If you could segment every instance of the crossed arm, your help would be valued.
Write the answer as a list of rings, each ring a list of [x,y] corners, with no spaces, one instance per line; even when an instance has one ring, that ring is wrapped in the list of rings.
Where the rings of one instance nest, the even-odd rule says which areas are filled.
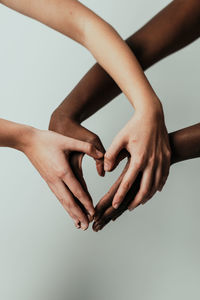
[[[126,41],[130,48],[136,55],[142,67],[145,70],[163,58],[191,43],[200,36],[200,2],[197,0],[176,0],[173,1],[137,32],[128,38]],[[69,95],[54,112],[51,117],[50,128],[65,135],[76,137],[82,140],[85,140],[95,145],[103,151],[103,146],[98,136],[79,124],[86,119],[121,93],[120,89],[108,74],[103,70],[99,64],[96,64],[83,78]],[[177,157],[175,160],[183,160],[199,156],[200,132],[199,123],[197,125],[179,132],[170,134],[170,142],[172,149],[172,160]],[[100,225],[113,218],[128,208],[127,197],[126,197],[123,205],[116,210],[112,209],[112,204],[113,198],[124,175],[125,171],[111,189],[113,196],[109,197],[105,196],[97,207],[97,214],[102,215],[101,219],[102,223],[96,223],[95,228]],[[82,174],[81,165],[82,153],[73,157],[73,163],[79,180],[84,180]],[[190,146],[185,142],[185,147],[181,147],[189,136],[192,138]],[[97,166],[99,173],[103,174],[100,160]],[[129,192],[128,198],[134,199],[134,195],[131,188]],[[140,182],[137,177],[136,186]]]
[[[164,121],[164,117],[161,102],[155,94],[133,52],[112,27],[89,9],[76,0],[0,0],[1,3],[50,27],[62,33],[83,45],[91,52],[101,66],[113,79],[127,97],[132,105],[135,109],[135,113],[125,129],[121,132],[119,137],[114,141],[106,155],[104,167],[107,170],[111,170],[114,163],[114,158],[124,145],[131,157],[129,169],[123,180],[115,200],[115,206],[119,206],[126,193],[126,187],[131,185],[134,181],[140,169],[145,170],[142,184],[143,190],[145,185],[150,186],[153,181],[153,177],[155,173],[156,179],[152,190],[155,191],[163,186],[167,178],[169,169],[170,159],[170,150],[167,132]],[[76,184],[76,192],[75,196],[79,195],[82,199],[85,192],[81,186]],[[141,202],[143,196],[140,191],[139,197]],[[84,205],[87,213],[88,213],[87,205]],[[131,130],[134,134],[128,134]],[[147,147],[150,150],[146,152]]]

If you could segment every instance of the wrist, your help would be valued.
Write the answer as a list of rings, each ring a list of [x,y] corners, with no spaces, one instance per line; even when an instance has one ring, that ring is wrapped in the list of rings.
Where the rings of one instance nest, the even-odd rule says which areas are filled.
[[[150,121],[154,120],[159,121],[164,121],[164,114],[162,105],[159,99],[157,98],[147,105],[144,105],[136,108],[135,111],[137,114],[143,116],[141,117],[146,119],[144,120],[150,120]]]
[[[36,133],[39,129],[34,128],[34,127],[23,125],[19,125],[19,127],[17,130],[16,137],[15,135],[15,140],[13,144],[13,148],[22,152],[25,153],[27,148],[31,145],[33,138],[34,137]]]
[[[55,109],[51,116],[51,120],[62,120],[60,121],[67,119],[75,122],[79,124],[81,123],[81,118],[80,114],[76,112],[72,109],[65,103],[65,104],[66,105],[62,104]]]
[[[76,124],[80,125],[80,123],[74,118],[72,116],[67,114],[60,109],[56,109],[52,114],[50,120],[49,126],[49,130],[57,132],[61,134],[63,134],[69,131],[71,127],[71,125]]]

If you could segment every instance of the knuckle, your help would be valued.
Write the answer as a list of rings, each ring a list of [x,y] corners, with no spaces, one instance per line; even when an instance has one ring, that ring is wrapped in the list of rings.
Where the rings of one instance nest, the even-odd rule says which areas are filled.
[[[75,192],[75,194],[76,198],[80,199],[84,198],[84,195],[81,189],[77,189]]]
[[[152,166],[155,162],[156,161],[160,158],[158,156],[157,158],[155,154],[152,154],[149,159],[149,162]]]
[[[136,158],[134,162],[134,166],[137,170],[138,169],[142,168],[143,164],[142,160],[141,160],[137,158]]]
[[[90,143],[87,143],[87,147],[86,145],[88,152],[92,152],[94,150],[94,146]]]
[[[146,159],[146,155],[143,153],[141,154],[136,155],[134,162],[135,167],[138,168],[142,167],[145,163]]]
[[[58,199],[62,206],[66,205],[64,206],[67,207],[67,203],[65,203],[65,201],[63,197],[58,197]]]
[[[67,174],[67,171],[63,168],[58,168],[56,171],[57,176],[59,179],[63,179]]]
[[[166,154],[166,158],[169,160],[171,160],[171,151],[169,150],[167,150],[165,156]]]
[[[65,204],[65,207],[69,210],[67,211],[71,211],[74,205],[73,204],[71,201],[67,201]]]
[[[142,198],[148,196],[149,192],[150,192],[148,188],[144,188],[141,192],[141,196]]]
[[[93,135],[87,138],[87,142],[93,144],[99,144],[100,140],[98,136],[99,135],[94,134]]]
[[[122,187],[124,190],[128,190],[130,187],[130,183],[127,181],[125,181],[122,186]]]
[[[109,161],[113,159],[113,155],[109,152],[106,152],[105,157],[104,156],[105,160],[107,160]]]
[[[161,153],[159,153],[157,158],[158,162],[161,162],[163,159],[163,154]]]
[[[49,174],[48,178],[44,178],[48,185],[50,186],[55,184],[56,182],[56,178],[54,176],[50,175]]]

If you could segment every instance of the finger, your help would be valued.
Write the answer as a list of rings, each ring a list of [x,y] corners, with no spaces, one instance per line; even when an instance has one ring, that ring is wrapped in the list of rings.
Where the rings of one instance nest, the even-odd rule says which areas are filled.
[[[71,217],[74,220],[75,224],[80,224],[81,228],[84,230],[86,230],[87,229],[89,224],[88,219],[81,209],[76,203],[73,198],[73,196],[69,190],[67,188],[62,181],[61,182],[60,180],[53,184],[48,184],[50,188],[56,196],[62,205]]]
[[[140,172],[137,177],[134,183],[129,190],[125,197],[123,202],[118,209],[115,209],[111,206],[106,209],[100,218],[96,221],[94,226],[93,227],[94,230],[97,231],[101,230],[103,227],[109,223],[111,219],[115,219],[123,214],[127,209],[133,198],[134,198],[138,191],[140,187],[141,177],[142,179],[142,173]]]
[[[92,200],[89,194],[85,192],[79,181],[77,179],[71,169],[69,165],[67,164],[66,172],[62,177],[63,182],[65,183],[72,193],[83,205],[88,213],[93,217],[95,212],[92,202]]]
[[[128,168],[129,164],[129,162],[127,162],[126,166],[125,166],[123,171],[118,178],[116,182],[115,182],[107,193],[99,202],[96,206],[95,209],[95,220],[99,219],[100,217],[109,206],[113,206],[112,205],[113,198],[118,189],[121,182]]]
[[[100,220],[102,221],[94,222],[93,226],[93,230],[96,232],[98,232],[100,230],[112,220],[112,217],[111,217],[113,214],[113,209],[110,205],[109,209],[108,207],[107,210],[104,212],[103,219]]]
[[[84,155],[83,153],[73,152],[71,153],[70,154],[69,159],[72,170],[78,181],[81,185],[84,190],[88,196],[88,197],[91,202],[93,207],[92,199],[89,192],[85,181],[83,176],[82,167],[82,160]],[[82,210],[87,216],[90,222],[94,221],[93,220],[93,216],[92,216],[87,212],[85,208],[81,203],[75,196],[74,199],[78,205],[79,205]]]
[[[102,198],[98,203],[95,208],[95,213],[94,220],[97,221],[108,207],[112,206],[112,201],[116,191],[119,185],[120,184],[115,183],[115,186],[110,189]]]
[[[121,211],[115,214],[115,215],[112,219],[112,221],[116,221],[125,211],[126,210],[122,211]]]
[[[117,157],[119,153],[123,148],[124,147],[123,142],[123,140],[120,140],[118,137],[114,139],[111,145],[106,152],[104,158],[104,170],[106,171],[110,171],[112,169],[116,162]]]
[[[146,198],[142,200],[142,204],[144,204],[150,200],[155,194],[158,190],[162,179],[162,162],[160,162],[157,167],[156,172],[155,170],[155,175],[150,193],[146,196]]]
[[[81,185],[85,191],[89,196],[89,199],[91,199],[90,194],[89,194],[87,186],[83,176],[82,166],[82,162],[84,155],[83,153],[73,152],[71,152],[69,157],[69,161],[72,171]]]
[[[103,177],[105,176],[104,165],[104,160],[102,159],[96,159],[96,168],[99,175]]]
[[[127,194],[123,202],[117,210],[112,207],[107,208],[107,209],[97,221],[96,221],[94,226],[93,229],[97,230],[97,231],[102,229],[103,227],[109,223],[111,219],[115,219],[124,213],[127,209],[130,203],[137,193],[139,189],[142,176],[142,173],[140,172],[135,181],[135,182],[130,189]]]
[[[122,149],[118,155],[116,159],[115,164],[111,167],[110,171],[113,171],[119,164],[123,159],[127,157],[128,159],[130,156],[129,152],[125,149]]]
[[[148,166],[143,172],[142,178],[141,181],[139,190],[134,199],[128,207],[130,211],[131,211],[138,206],[137,205],[141,203],[142,201],[146,199],[146,198],[150,192],[152,187],[152,185],[154,178],[154,171],[152,167]]]
[[[65,147],[67,151],[68,150],[79,152],[82,152],[94,158],[95,159],[99,159],[103,157],[104,153],[103,153],[100,151],[93,145],[91,143],[85,142],[71,138],[67,137],[69,138],[66,138],[66,143]]]
[[[113,200],[113,206],[116,210],[119,207],[123,200],[125,196],[134,182],[137,177],[140,170],[140,166],[137,164],[131,159],[130,165],[124,177],[116,194]]]
[[[91,141],[87,141],[90,142],[101,152],[104,153],[106,152],[104,147],[100,139],[96,134],[95,136],[92,132],[92,137]],[[103,157],[99,159],[96,159],[96,168],[99,175],[103,177],[105,176],[104,165],[104,157]]]
[[[100,230],[101,230],[110,223],[111,220],[114,221],[127,211],[127,205],[121,208],[121,207],[117,210],[112,207],[107,208],[107,209],[100,219],[98,221],[94,222],[93,226],[93,230],[97,232]],[[139,203],[138,206],[140,205]]]
[[[163,171],[163,176],[158,189],[160,190],[158,191],[162,191],[162,190],[166,182],[169,175],[170,166],[171,165],[166,162],[163,166],[162,173]]]

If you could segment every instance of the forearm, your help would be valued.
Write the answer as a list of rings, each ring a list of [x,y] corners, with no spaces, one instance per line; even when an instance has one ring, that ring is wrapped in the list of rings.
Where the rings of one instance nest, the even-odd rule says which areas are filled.
[[[137,32],[128,38],[126,41],[130,48],[135,54],[144,70],[145,70],[163,58],[189,44],[200,36],[200,4],[199,0],[176,0],[173,1]],[[120,89],[108,74],[103,70],[99,64],[96,64],[83,78],[61,105],[58,110],[67,116],[81,122],[83,121],[121,93]]]
[[[186,160],[195,158],[200,157],[200,123],[197,124],[189,127],[173,132],[169,134],[170,144],[172,152],[172,159],[171,164]]]
[[[0,119],[0,147],[10,147],[22,151],[25,146],[27,145],[31,135],[31,132],[33,132],[33,128],[29,126],[23,125],[9,121],[2,119]]]
[[[144,74],[142,69],[135,56],[127,45],[113,28],[107,23],[89,9],[76,0],[28,0],[2,0],[2,3],[17,11],[22,13],[39,21],[75,40],[80,43],[88,49],[99,63],[108,73],[125,94],[135,109],[142,111],[146,110],[150,113],[154,113],[158,109],[160,112],[161,104]]]

